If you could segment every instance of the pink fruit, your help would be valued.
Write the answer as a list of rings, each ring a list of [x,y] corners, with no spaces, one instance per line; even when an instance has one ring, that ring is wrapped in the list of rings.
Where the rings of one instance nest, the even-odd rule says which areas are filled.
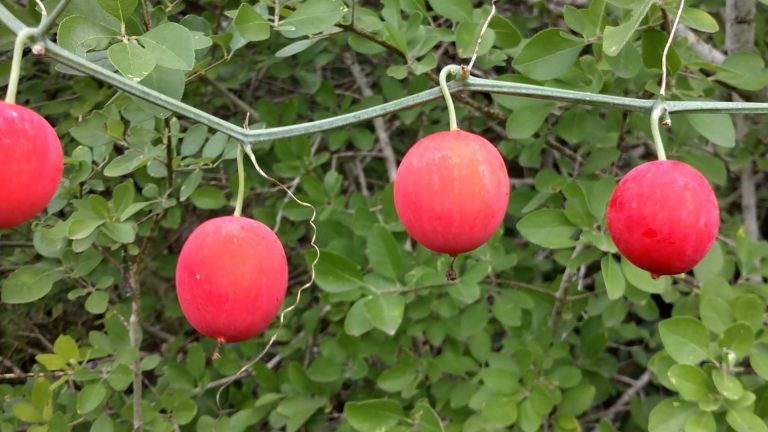
[[[63,154],[60,141],[53,127],[41,116],[32,110],[25,107],[0,101],[0,229],[13,227],[29,220],[42,211],[48,204],[56,192],[62,176],[63,168]]]
[[[615,244],[622,255],[635,265],[650,272],[654,277],[684,273],[692,269],[707,253],[716,238],[719,228],[719,209],[716,197],[707,179],[696,169],[682,162],[670,160],[660,160],[641,164],[627,173],[618,184],[609,202],[606,214],[608,229]]]
[[[187,239],[180,252],[176,273],[176,286],[179,302],[186,318],[198,332],[222,342],[237,342],[257,336],[267,327],[276,316],[285,297],[288,277],[287,262],[283,246],[274,232],[261,222],[246,217],[226,216],[208,220],[196,228]]]
[[[394,187],[394,200],[397,212],[406,230],[417,242],[434,251],[454,256],[477,248],[489,239],[502,222],[507,208],[509,196],[509,180],[504,160],[495,146],[481,136],[460,130],[435,133],[422,138],[407,152],[397,171]]]

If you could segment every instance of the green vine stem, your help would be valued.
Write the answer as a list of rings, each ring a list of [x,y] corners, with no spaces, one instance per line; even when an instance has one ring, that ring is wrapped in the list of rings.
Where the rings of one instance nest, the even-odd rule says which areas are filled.
[[[61,0],[57,5],[55,9],[49,14],[41,19],[40,25],[35,29],[35,34],[37,38],[43,38],[47,33],[58,18],[63,12],[72,0]]]
[[[441,89],[435,88],[367,109],[321,120],[300,124],[256,130],[247,130],[136,83],[97,65],[62,48],[50,41],[43,41],[47,56],[62,64],[113,86],[118,89],[212,128],[238,140],[248,143],[255,143],[331,130],[411,108],[439,98],[443,95]],[[560,89],[524,84],[490,80],[469,76],[446,84],[449,92],[464,91],[505,94],[596,106],[600,106],[637,112],[651,112],[655,101]],[[665,104],[669,113],[686,112],[768,114],[768,103],[693,101],[670,101]],[[0,3],[0,22],[17,35],[29,29]]]
[[[446,103],[449,117],[449,128],[452,132],[458,129],[455,107],[452,99],[451,92],[448,87],[447,78],[449,74],[457,76],[461,73],[461,67],[456,65],[448,65],[442,69],[439,75],[439,83],[441,91]]]
[[[237,160],[238,186],[235,210],[233,215],[238,217],[242,215],[243,204],[245,195],[245,183],[244,160],[244,144],[240,144],[238,148],[237,155]]]
[[[10,104],[15,104],[19,81],[20,79],[21,67],[25,45],[35,34],[35,30],[30,28],[26,28],[17,34],[15,42],[10,73],[5,101]]]
[[[666,103],[661,97],[655,101],[650,114],[651,130],[657,154],[659,160],[667,160],[664,147],[659,128],[660,128],[661,117],[667,113]]]

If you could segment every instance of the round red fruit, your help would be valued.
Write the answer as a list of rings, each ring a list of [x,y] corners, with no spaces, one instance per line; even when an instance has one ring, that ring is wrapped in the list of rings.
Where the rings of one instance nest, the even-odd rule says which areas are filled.
[[[707,179],[693,167],[680,161],[660,160],[641,164],[627,173],[618,184],[609,202],[606,215],[608,229],[615,244],[623,256],[637,266],[649,272],[654,276],[679,274],[689,271],[707,254],[717,235],[720,223],[718,201]]]
[[[495,146],[481,136],[460,130],[437,132],[420,139],[405,155],[397,171],[394,187],[394,200],[397,213],[406,230],[419,243],[431,250],[453,256],[475,249],[488,240],[503,221],[509,198],[509,178],[503,158]]]
[[[287,262],[283,246],[274,232],[261,222],[246,217],[226,216],[208,220],[196,228],[187,239],[180,252],[176,273],[176,284],[177,294],[182,311],[191,325],[202,334],[222,342],[236,342],[258,336],[275,318],[285,297],[288,277]]]
[[[60,141],[54,129],[44,118],[34,111],[26,107],[0,101],[0,229],[9,228],[19,225],[31,219],[46,207],[54,195],[59,185],[63,170],[63,153]]]

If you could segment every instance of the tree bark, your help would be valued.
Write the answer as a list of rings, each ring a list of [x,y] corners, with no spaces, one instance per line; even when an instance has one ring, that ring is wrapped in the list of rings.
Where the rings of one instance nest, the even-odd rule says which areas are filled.
[[[742,51],[753,51],[755,43],[755,28],[756,0],[726,0],[725,15],[726,50],[730,54]],[[755,183],[753,161],[749,160],[745,164],[740,173],[741,189],[741,199],[742,215],[746,232],[751,240],[757,241],[761,238],[758,220],[756,182]],[[741,141],[745,136],[748,129],[748,120],[742,115],[737,115],[735,119],[737,141]]]

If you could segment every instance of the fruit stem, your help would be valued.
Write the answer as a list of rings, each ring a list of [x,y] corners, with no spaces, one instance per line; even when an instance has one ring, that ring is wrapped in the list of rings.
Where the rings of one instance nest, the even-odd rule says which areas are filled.
[[[242,216],[242,211],[243,205],[245,192],[245,188],[244,157],[244,146],[247,144],[240,143],[237,154],[238,187],[234,216]]]
[[[457,278],[457,273],[454,266],[455,262],[457,258],[457,255],[451,257],[451,261],[450,262],[449,267],[446,273],[446,280],[450,282],[455,281]]]
[[[650,114],[651,130],[656,149],[658,160],[667,160],[664,147],[659,128],[661,116],[667,112],[667,108],[664,99],[659,97],[654,104]]]
[[[9,78],[5,101],[10,104],[15,104],[19,81],[24,48],[26,43],[31,37],[35,35],[35,29],[28,28],[21,31],[16,38],[12,60],[11,70]]]
[[[445,99],[448,110],[449,118],[449,129],[452,131],[458,130],[455,108],[447,82],[447,76],[450,74],[455,75],[459,75],[462,70],[460,66],[456,65],[448,65],[442,69],[439,75],[439,82],[442,93]]]

